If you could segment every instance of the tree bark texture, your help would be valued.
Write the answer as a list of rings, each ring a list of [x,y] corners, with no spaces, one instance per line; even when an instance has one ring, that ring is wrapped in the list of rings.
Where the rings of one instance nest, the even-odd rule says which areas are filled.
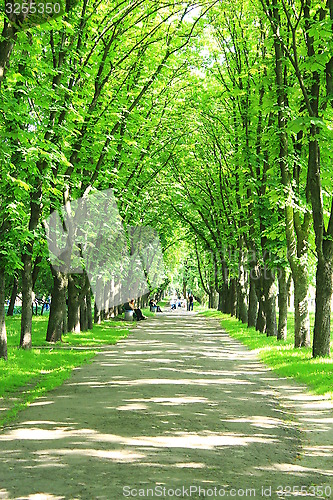
[[[264,303],[265,299],[264,295],[262,295],[259,300],[259,306],[258,310],[256,326],[256,330],[260,332],[261,333],[265,333],[266,329],[266,322],[265,309],[265,305]]]
[[[101,316],[100,312],[97,307],[95,302],[94,307],[94,323],[99,324],[101,323]]]
[[[265,333],[266,327],[265,304],[265,297],[263,287],[263,283],[262,268],[259,266],[257,266],[256,275],[256,282],[255,280],[256,288],[256,293],[259,305],[257,314],[256,325],[256,330],[261,333]]]
[[[51,342],[55,342],[60,341],[63,333],[67,332],[67,318],[66,295],[68,280],[67,276],[63,273],[52,269],[53,278],[54,282],[51,297],[51,306],[46,338],[46,341]]]
[[[330,341],[331,337],[330,324],[332,289],[333,269],[332,267],[332,259],[319,259],[318,261],[316,275],[316,308],[313,345],[313,357],[326,356],[330,356]]]
[[[79,282],[78,284],[79,278],[77,275],[69,275],[68,280],[68,331],[75,333],[80,333],[80,316],[79,295],[79,288],[78,290]]]
[[[87,329],[92,331],[93,327],[92,306],[91,295],[91,290],[89,286],[89,289],[86,295],[86,299],[87,311]]]
[[[237,282],[236,278],[232,278],[230,279],[229,288],[229,295],[228,299],[229,303],[230,313],[231,316],[236,316],[237,308]]]
[[[7,340],[5,320],[5,272],[4,268],[0,267],[0,358],[7,360]]]
[[[258,300],[256,292],[256,289],[255,278],[251,276],[251,272],[250,271],[249,282],[249,298],[248,319],[248,327],[255,327],[256,325],[257,316],[258,308]]]
[[[84,332],[88,330],[88,325],[87,310],[87,306],[85,296],[84,298],[80,304],[80,325],[81,331],[83,331]]]
[[[287,324],[288,302],[288,292],[287,273],[285,268],[281,267],[279,270],[278,283],[279,288],[278,295],[278,300],[279,316],[277,338],[279,340],[286,340],[287,336]]]
[[[248,319],[248,309],[246,300],[247,296],[246,275],[244,259],[244,253],[241,247],[239,253],[239,274],[237,284],[237,300],[238,318],[243,324],[247,323]]]
[[[275,274],[273,270],[269,269],[265,266],[264,270],[265,274],[263,281],[265,301],[264,302],[266,322],[266,336],[277,336],[276,306],[276,297],[275,278]]]
[[[30,349],[32,345],[32,338],[31,334],[32,326],[32,295],[33,291],[32,286],[32,257],[31,253],[25,253],[22,257],[23,264],[22,275],[22,305],[21,324],[21,328],[20,347],[24,349]]]
[[[41,207],[42,191],[42,181],[39,179],[37,187],[32,188],[30,195],[30,214],[29,227],[30,239],[26,245],[22,253],[22,261],[23,265],[22,276],[22,305],[21,328],[20,347],[26,349],[30,349],[32,344],[32,310],[33,288],[32,263],[32,256],[34,244],[34,238],[33,234],[37,227],[39,222],[42,206]]]
[[[14,47],[17,35],[16,30],[12,24],[10,24],[5,18],[4,23],[4,27],[1,35],[0,50],[0,88],[5,75],[6,68],[9,62],[12,51]]]
[[[310,325],[308,305],[308,281],[307,264],[303,259],[303,266],[300,261],[298,263],[296,272],[293,273],[294,290],[295,336],[295,348],[304,347],[310,347]]]

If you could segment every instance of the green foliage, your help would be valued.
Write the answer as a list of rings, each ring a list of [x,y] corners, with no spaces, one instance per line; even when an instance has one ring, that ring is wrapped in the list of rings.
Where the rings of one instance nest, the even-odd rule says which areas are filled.
[[[287,251],[291,245],[286,232],[288,227],[297,243],[305,240],[311,279],[315,276],[316,254],[313,232],[302,237],[303,223],[310,213],[309,180],[309,130],[316,126],[322,162],[321,168],[323,227],[329,222],[332,196],[331,176],[332,98],[326,72],[332,53],[332,21],[327,5],[310,2],[307,17],[300,1],[292,5],[275,2],[279,17],[279,37],[271,35],[275,28],[270,2],[253,1],[196,2],[199,17],[196,21],[187,13],[195,4],[150,0],[146,2],[96,2],[81,0],[67,3],[66,15],[17,34],[0,92],[0,228],[0,264],[7,274],[18,273],[22,266],[19,256],[28,248],[40,270],[36,286],[36,295],[47,296],[52,288],[43,221],[66,200],[77,199],[93,189],[113,188],[125,227],[142,224],[154,227],[160,236],[168,269],[166,279],[180,289],[183,278],[199,298],[220,288],[232,277],[237,277],[240,261],[247,250],[255,251],[257,264],[262,266],[265,252],[270,253],[274,265],[288,266]],[[283,100],[277,98],[280,91],[276,76],[276,39],[282,46]],[[311,93],[318,75],[318,113],[309,113],[306,96],[315,101]],[[283,131],[286,141],[283,161],[287,171],[282,176],[280,151]],[[37,225],[33,224],[32,208],[38,206]],[[286,225],[285,211],[291,212],[292,222]],[[312,39],[314,52],[309,54],[308,45]]]

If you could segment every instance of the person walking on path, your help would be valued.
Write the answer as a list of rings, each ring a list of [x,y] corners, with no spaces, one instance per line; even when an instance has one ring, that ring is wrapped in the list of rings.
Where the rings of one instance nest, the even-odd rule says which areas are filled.
[[[193,309],[194,297],[192,293],[189,296],[188,311],[193,311]]]

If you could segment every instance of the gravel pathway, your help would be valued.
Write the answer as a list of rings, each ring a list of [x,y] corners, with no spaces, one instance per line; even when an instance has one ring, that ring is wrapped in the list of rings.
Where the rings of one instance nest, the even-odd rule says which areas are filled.
[[[225,333],[217,320],[202,318],[192,313],[163,313],[140,324],[128,338],[98,354],[92,363],[76,370],[65,384],[37,401],[20,414],[20,419],[0,432],[0,499],[102,499],[119,500],[125,498],[295,498],[327,498],[333,485],[333,420],[332,401],[311,396],[301,387],[276,376],[257,359],[255,355]]]

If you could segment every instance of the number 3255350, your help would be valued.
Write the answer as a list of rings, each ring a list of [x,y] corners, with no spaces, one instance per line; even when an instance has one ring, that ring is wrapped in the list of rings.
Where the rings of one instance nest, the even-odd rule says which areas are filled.
[[[35,3],[36,2],[28,3],[16,3],[6,2],[6,13],[9,14],[19,15],[22,14],[28,15],[29,14],[41,14],[41,15],[45,14],[49,15],[54,14],[59,14],[61,10],[61,6],[60,3],[52,3],[48,2],[44,3],[43,2]]]

